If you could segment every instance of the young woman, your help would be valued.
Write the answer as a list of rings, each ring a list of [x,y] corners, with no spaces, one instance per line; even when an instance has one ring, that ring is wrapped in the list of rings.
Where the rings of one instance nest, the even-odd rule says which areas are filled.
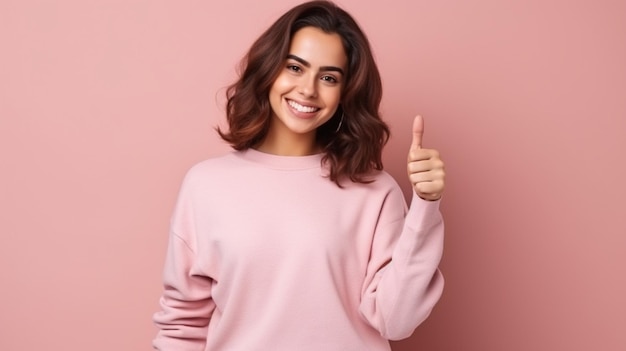
[[[153,318],[160,330],[153,344],[156,349],[166,351],[198,350],[213,351],[391,350],[388,340],[407,338],[428,315],[442,293],[443,280],[438,268],[443,246],[443,223],[438,207],[444,184],[443,164],[435,150],[421,148],[422,118],[415,119],[407,169],[414,192],[409,210],[397,183],[382,169],[381,152],[390,132],[378,113],[382,92],[381,81],[366,37],[350,15],[330,2],[314,1],[297,6],[283,15],[253,44],[243,61],[240,79],[229,88],[227,108],[228,130],[218,132],[236,151],[198,164],[185,177],[172,219],[160,311]]]

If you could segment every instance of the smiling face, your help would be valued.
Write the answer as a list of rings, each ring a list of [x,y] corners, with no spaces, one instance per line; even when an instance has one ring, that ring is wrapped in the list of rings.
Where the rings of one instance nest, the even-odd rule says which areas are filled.
[[[304,27],[295,33],[292,39],[288,55],[280,72],[269,91],[269,97],[272,113],[269,131],[259,148],[260,151],[276,154],[289,155],[304,155],[319,152],[315,143],[315,130],[331,118],[339,106],[347,65],[347,58],[340,36],[334,33],[330,34],[313,27]]]

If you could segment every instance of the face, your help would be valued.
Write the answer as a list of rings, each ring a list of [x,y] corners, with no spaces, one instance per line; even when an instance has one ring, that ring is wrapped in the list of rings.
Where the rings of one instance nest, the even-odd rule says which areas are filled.
[[[330,119],[336,111],[340,101],[344,78],[347,67],[347,57],[339,35],[326,33],[319,29],[312,27],[305,27],[294,33],[288,54],[282,70],[270,89],[269,99],[272,110],[272,118],[268,137],[286,142],[297,143],[314,143],[316,129]]]

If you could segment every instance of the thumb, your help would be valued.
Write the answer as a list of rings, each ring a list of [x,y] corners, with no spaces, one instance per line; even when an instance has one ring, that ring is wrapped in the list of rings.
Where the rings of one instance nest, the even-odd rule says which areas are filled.
[[[416,116],[413,123],[412,132],[412,138],[411,149],[420,149],[422,145],[422,140],[424,129],[424,122],[422,117],[418,115],[419,116]]]

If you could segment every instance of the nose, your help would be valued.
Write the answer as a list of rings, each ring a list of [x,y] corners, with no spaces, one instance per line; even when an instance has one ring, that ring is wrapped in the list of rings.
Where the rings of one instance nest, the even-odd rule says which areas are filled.
[[[312,98],[317,96],[317,79],[315,75],[303,75],[299,81],[298,92],[305,97]]]

